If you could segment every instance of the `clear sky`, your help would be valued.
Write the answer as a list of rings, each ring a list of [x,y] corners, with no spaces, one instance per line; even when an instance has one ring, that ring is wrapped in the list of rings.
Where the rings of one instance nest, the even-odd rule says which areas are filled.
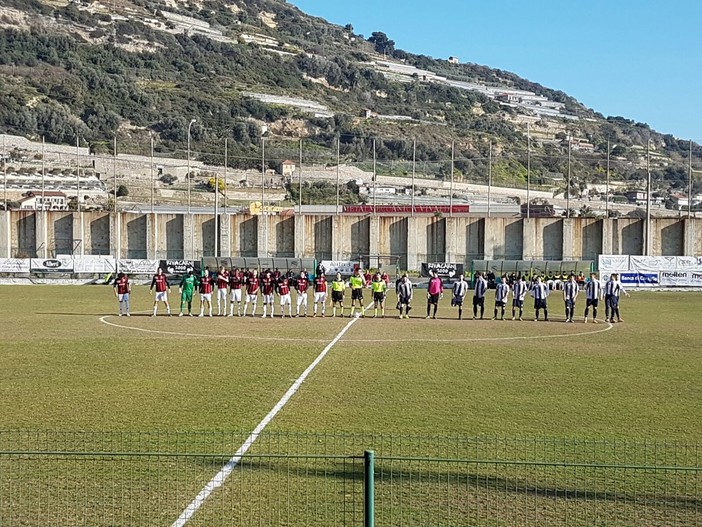
[[[367,37],[374,31],[383,31],[396,42],[396,47],[414,53],[443,58],[456,55],[464,62],[471,62],[509,71],[550,88],[562,90],[605,116],[621,116],[648,124],[658,131],[702,143],[702,0],[592,0],[588,2],[573,2],[565,0],[505,0],[498,2],[478,0],[288,0],[305,12],[341,25],[352,24],[355,32]]]

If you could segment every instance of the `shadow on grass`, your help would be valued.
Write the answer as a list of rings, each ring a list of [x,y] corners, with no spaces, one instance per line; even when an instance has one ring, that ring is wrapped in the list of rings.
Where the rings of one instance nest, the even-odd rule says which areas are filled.
[[[505,477],[471,471],[440,471],[423,468],[414,471],[383,468],[376,465],[375,478],[377,494],[385,487],[396,486],[400,488],[410,485],[410,490],[420,486],[435,486],[438,493],[446,493],[447,482],[454,481],[456,489],[493,491],[505,495],[509,494],[537,498],[589,502],[605,502],[629,506],[699,511],[702,507],[702,497],[670,494],[670,487],[676,479],[675,471],[667,471],[665,480],[661,480],[662,474],[657,474],[645,482],[638,478],[630,483],[631,488],[644,483],[655,484],[660,493],[655,490],[637,492],[630,490],[606,491],[571,488],[538,482],[539,475],[530,478],[528,473],[521,477]],[[274,479],[283,478],[308,479],[312,481],[320,479],[330,479],[350,481],[359,484],[363,482],[363,459],[353,458],[335,463],[321,458],[319,466],[298,459],[271,461],[256,457],[244,457],[235,470],[232,477],[255,473],[257,477],[263,477],[267,471]],[[602,484],[605,477],[609,479],[612,487],[621,489],[623,485],[621,471],[615,472],[607,471],[592,474],[592,480]],[[203,467],[210,466],[215,469],[221,468],[227,459],[202,458],[197,464]],[[563,474],[563,478],[572,478],[572,474]],[[544,476],[553,478],[558,475],[554,473]]]

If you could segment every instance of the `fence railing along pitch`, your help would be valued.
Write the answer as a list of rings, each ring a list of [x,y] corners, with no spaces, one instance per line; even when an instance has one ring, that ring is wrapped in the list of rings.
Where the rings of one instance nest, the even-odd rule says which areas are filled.
[[[189,525],[332,525],[404,526],[425,525],[587,526],[591,525],[702,526],[702,489],[699,442],[505,438],[287,432],[267,432],[262,434],[229,476],[189,521]],[[71,525],[171,525],[246,439],[248,432],[112,432],[0,431],[0,526]]]

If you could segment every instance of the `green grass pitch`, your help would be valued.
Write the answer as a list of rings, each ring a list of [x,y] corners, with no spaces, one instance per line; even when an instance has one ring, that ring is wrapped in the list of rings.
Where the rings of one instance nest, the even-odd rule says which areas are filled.
[[[606,331],[607,325],[456,320],[446,294],[437,320],[424,320],[424,294],[418,290],[412,320],[398,320],[391,291],[386,319],[362,319],[354,324],[270,425],[271,429],[303,431],[367,431],[592,438],[698,439],[702,434],[699,302],[699,293],[635,293],[622,301],[623,322]],[[3,326],[0,359],[0,428],[94,430],[251,430],[275,404],[291,384],[347,323],[347,319],[270,319],[147,317],[152,301],[145,286],[134,286],[131,311],[145,314],[116,318],[117,304],[110,287],[7,286],[0,289]],[[555,295],[551,297],[551,313],[563,313],[562,304]],[[161,333],[108,326],[99,320],[107,314],[107,322]]]

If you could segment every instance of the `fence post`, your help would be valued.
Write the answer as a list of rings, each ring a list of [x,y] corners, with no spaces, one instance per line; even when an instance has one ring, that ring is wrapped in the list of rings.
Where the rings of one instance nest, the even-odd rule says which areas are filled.
[[[375,455],[374,451],[365,451],[364,454],[364,527],[374,527],[374,467]]]

